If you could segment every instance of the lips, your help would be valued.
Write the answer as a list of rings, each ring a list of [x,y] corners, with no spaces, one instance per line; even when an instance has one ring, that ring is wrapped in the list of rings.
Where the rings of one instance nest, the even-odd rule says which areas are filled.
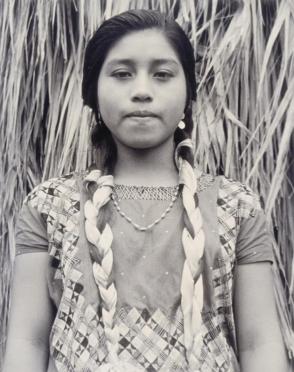
[[[126,117],[156,117],[159,116],[154,113],[149,111],[143,110],[141,111],[137,111],[131,112],[126,115]]]

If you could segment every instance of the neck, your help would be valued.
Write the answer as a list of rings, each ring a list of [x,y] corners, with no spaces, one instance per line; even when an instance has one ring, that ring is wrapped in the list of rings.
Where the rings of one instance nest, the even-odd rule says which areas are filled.
[[[178,171],[174,162],[174,145],[173,141],[169,141],[155,148],[147,149],[135,149],[127,147],[117,142],[117,162],[114,171],[114,179],[117,184],[153,186],[175,186],[178,182]]]

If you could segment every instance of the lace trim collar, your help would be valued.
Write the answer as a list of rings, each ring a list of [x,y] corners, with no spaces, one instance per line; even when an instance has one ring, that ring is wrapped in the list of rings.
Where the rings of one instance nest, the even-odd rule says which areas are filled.
[[[130,186],[126,185],[116,184],[114,187],[114,192],[116,197],[120,200],[126,199],[143,200],[170,200],[174,197],[177,192],[177,186],[171,187],[164,187],[142,186]]]
[[[171,200],[177,193],[177,186],[166,187],[160,186],[138,186],[130,185],[114,184],[114,193],[118,200],[124,200],[128,199],[135,200]],[[214,177],[210,175],[204,174],[199,177],[198,182],[198,192],[202,191],[211,185],[214,181]]]

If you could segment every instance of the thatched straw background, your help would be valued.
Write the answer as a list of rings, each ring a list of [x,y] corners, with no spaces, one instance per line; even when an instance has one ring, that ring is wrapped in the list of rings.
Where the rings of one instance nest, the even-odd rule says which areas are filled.
[[[129,8],[151,8],[173,13],[177,20],[188,32],[198,54],[199,93],[195,109],[197,160],[202,168],[213,173],[222,173],[245,182],[260,194],[264,203],[268,222],[276,240],[275,250],[278,258],[281,281],[276,279],[277,295],[284,326],[284,335],[289,348],[294,349],[290,323],[294,318],[293,294],[294,284],[293,262],[294,226],[294,167],[293,160],[294,138],[294,4],[292,0],[209,0],[156,0],[120,0],[10,0],[0,2],[1,23],[0,40],[0,108],[0,149],[1,157],[0,180],[1,203],[0,288],[0,330],[1,338],[0,361],[5,342],[11,271],[14,254],[14,230],[15,218],[25,195],[41,180],[76,169],[85,168],[91,161],[91,150],[88,145],[91,115],[83,106],[80,95],[82,62],[86,41],[102,20]]]

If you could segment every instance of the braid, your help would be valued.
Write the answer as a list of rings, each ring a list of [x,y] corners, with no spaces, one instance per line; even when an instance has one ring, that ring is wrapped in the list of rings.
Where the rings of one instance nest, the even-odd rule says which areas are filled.
[[[106,362],[97,369],[97,372],[119,372],[123,371],[134,372],[143,372],[142,368],[125,361],[120,361],[118,357],[119,339],[119,327],[114,321],[117,303],[117,293],[114,282],[112,278],[113,260],[113,253],[111,247],[113,236],[110,226],[106,223],[101,233],[97,227],[97,220],[99,220],[99,213],[108,202],[112,193],[113,179],[112,175],[101,176],[101,171],[97,170],[93,170],[86,176],[85,181],[86,188],[89,190],[90,185],[94,183],[97,187],[93,195],[92,200],[87,200],[84,205],[85,219],[85,233],[88,241],[94,245],[95,249],[91,254],[93,261],[93,273],[95,281],[98,287],[102,302],[102,317],[106,339],[106,345],[108,353]]]
[[[186,147],[186,152],[190,150],[191,154],[192,144],[191,140],[187,139],[178,144],[176,151],[176,162],[179,169],[179,182],[182,186],[182,195],[184,210],[184,221],[185,225],[182,236],[182,242],[186,258],[183,269],[181,285],[181,304],[184,320],[184,339],[188,360],[190,367],[195,368],[197,362],[193,354],[193,345],[195,341],[195,337],[199,331],[202,323],[201,313],[203,305],[203,292],[202,271],[203,273],[202,260],[204,251],[205,239],[203,228],[203,223],[201,213],[199,207],[199,202],[197,194],[197,178],[190,162],[180,156],[181,148]]]
[[[117,363],[118,359],[117,353],[118,349],[119,333],[118,327],[114,322],[117,300],[117,292],[112,279],[113,257],[113,253],[111,247],[113,237],[110,226],[107,223],[101,233],[96,226],[97,217],[101,208],[108,203],[112,191],[113,181],[113,176],[102,176],[100,171],[94,170],[85,178],[86,186],[93,182],[97,184],[97,188],[93,195],[92,200],[87,200],[84,207],[85,211],[85,231],[88,241],[95,246],[96,252],[92,255],[96,258],[93,263],[93,270],[94,278],[100,293],[102,301],[102,319],[105,327],[106,343],[108,351],[108,363]]]

